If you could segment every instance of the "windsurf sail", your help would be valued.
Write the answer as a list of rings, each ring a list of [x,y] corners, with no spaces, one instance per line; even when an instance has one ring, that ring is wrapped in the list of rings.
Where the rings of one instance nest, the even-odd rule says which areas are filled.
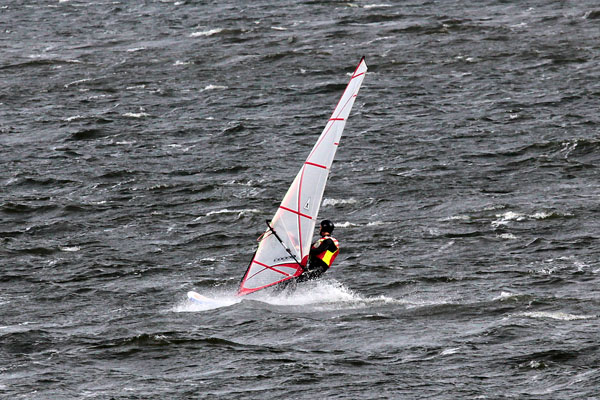
[[[238,295],[245,295],[274,285],[300,275],[306,263],[317,218],[328,175],[345,125],[367,70],[367,66],[363,57],[352,75],[348,84],[332,115],[287,192],[272,220],[267,222],[268,228],[260,238],[258,247],[240,283]]]

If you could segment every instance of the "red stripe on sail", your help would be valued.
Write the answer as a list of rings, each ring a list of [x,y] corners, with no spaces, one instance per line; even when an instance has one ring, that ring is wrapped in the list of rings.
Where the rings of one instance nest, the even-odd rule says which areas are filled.
[[[303,257],[303,250],[302,231],[301,215],[298,211],[298,235],[300,254],[300,259],[304,258]],[[301,170],[301,174],[299,182],[299,188],[297,202],[297,208],[299,211],[301,206],[300,203],[301,201],[302,187],[304,176],[306,169],[304,166]]]
[[[309,219],[313,219],[314,218],[308,215],[304,214],[303,214],[299,212],[283,206],[278,207],[280,208],[298,215]]]
[[[274,271],[287,276],[291,276],[285,272],[278,270],[277,269],[273,267],[257,261],[255,259],[254,262],[255,263],[259,265]]]
[[[351,83],[354,78],[359,77],[366,74],[366,68],[364,72],[356,74],[362,64],[364,63],[364,56],[363,56],[357,66],[340,99],[334,109],[334,114],[340,105],[345,93],[349,88]],[[329,131],[333,125],[332,123],[326,130],[323,134],[322,140],[318,141],[313,150],[310,154],[309,159],[317,148],[318,148],[325,137],[329,132]],[[355,93],[349,97],[346,103],[340,109],[338,115],[340,115],[351,100],[357,96],[357,93]],[[334,115],[329,120],[338,120],[342,119]]]
[[[321,168],[326,169],[327,169],[327,167],[323,165],[318,164],[310,162],[306,161],[308,162],[305,162],[305,164],[310,165]]]
[[[302,269],[296,264],[281,264],[276,266],[288,267],[292,267],[296,269],[292,275],[285,273],[283,274],[287,275],[281,279],[271,283],[254,288],[248,288],[244,286],[247,280],[255,276],[256,274],[264,271],[264,269],[250,276],[245,277],[245,278],[237,292],[237,296],[241,296],[249,294],[254,292],[260,290],[270,287],[282,282],[298,276],[302,273]],[[253,263],[255,263],[270,269],[274,268],[265,265],[254,260]]]

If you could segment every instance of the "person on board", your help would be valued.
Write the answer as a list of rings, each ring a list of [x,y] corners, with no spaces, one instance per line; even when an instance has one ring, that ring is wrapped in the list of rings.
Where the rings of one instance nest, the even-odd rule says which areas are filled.
[[[322,237],[312,244],[309,254],[302,262],[303,271],[298,277],[287,280],[277,285],[276,290],[277,293],[286,290],[291,291],[295,291],[298,283],[300,283],[316,279],[318,278],[329,269],[339,252],[339,241],[330,235],[334,229],[334,224],[328,220],[323,220],[320,225],[320,236]],[[308,265],[304,264],[308,261]]]
[[[322,237],[312,244],[309,255],[308,264],[303,273],[296,278],[296,283],[299,283],[319,278],[324,273],[329,269],[339,252],[339,242],[331,235],[334,229],[334,224],[329,220],[323,220],[320,225],[320,236]]]

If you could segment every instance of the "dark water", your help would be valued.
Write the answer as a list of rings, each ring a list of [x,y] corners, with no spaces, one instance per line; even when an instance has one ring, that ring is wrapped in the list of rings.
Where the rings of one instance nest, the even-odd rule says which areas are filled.
[[[7,1],[0,6],[0,397],[15,399],[162,399],[205,398],[582,399],[600,398],[599,284],[600,138],[600,4],[596,1],[302,1],[255,2],[155,1]],[[322,282],[307,285],[291,296],[262,294],[239,301],[233,294],[261,233],[333,109],[351,73],[363,54],[370,68],[349,121],[327,186],[321,215],[337,222],[336,235],[343,247],[336,266]],[[188,289],[216,297],[227,306],[211,308],[195,306],[184,300]]]

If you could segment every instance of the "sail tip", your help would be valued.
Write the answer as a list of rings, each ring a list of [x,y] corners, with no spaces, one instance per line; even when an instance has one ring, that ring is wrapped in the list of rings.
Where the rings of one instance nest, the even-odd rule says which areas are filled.
[[[365,55],[364,57],[364,54],[361,58],[361,60],[360,60],[358,65],[360,66],[362,62],[363,63],[364,63],[366,67]]]

